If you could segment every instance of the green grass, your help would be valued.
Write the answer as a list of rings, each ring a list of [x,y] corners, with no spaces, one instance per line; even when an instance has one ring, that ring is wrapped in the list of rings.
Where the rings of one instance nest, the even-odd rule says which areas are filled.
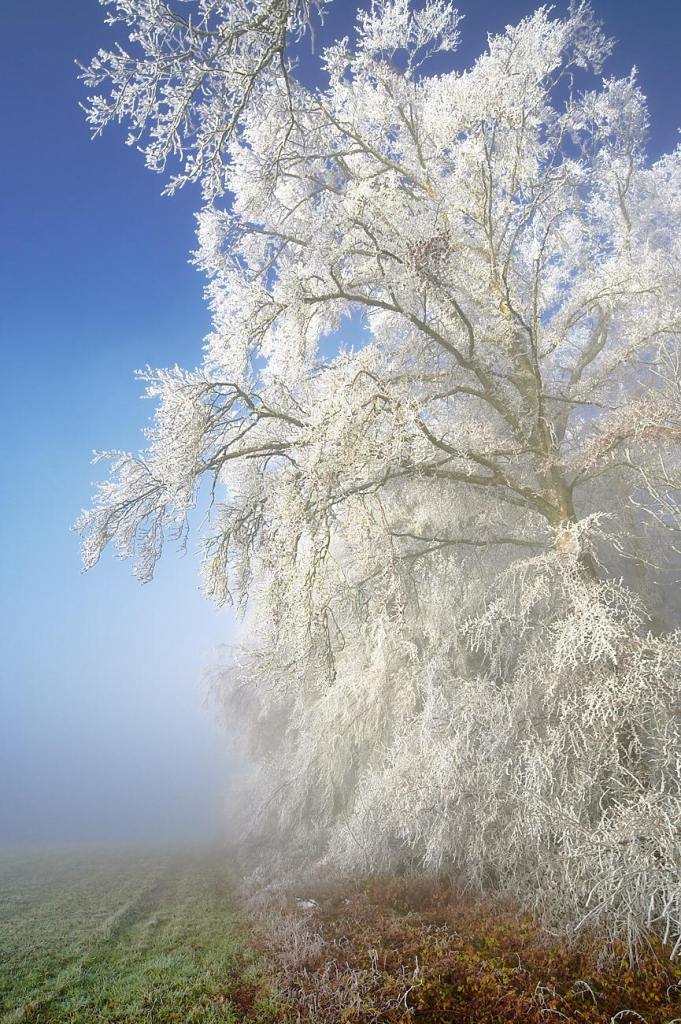
[[[65,847],[0,850],[0,1024],[42,1024],[46,1022],[157,1024],[165,1022],[266,1022],[286,1016],[266,983],[260,978],[258,960],[237,917],[231,879],[223,855],[209,851]]]

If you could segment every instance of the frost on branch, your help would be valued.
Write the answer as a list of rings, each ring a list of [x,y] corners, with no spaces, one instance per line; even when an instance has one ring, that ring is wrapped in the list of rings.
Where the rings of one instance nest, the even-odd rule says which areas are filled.
[[[419,10],[413,10],[408,0],[372,0],[371,9],[358,12],[358,24],[360,32],[360,51],[372,56],[385,55],[392,58],[399,49],[408,53],[408,70],[412,69],[414,65],[434,53],[452,51],[458,47],[460,37],[458,26],[461,19],[457,11],[445,0],[428,0]]]
[[[203,181],[210,199],[200,215],[196,262],[207,275],[213,325],[202,369],[145,374],[158,409],[142,456],[115,456],[112,478],[81,522],[88,566],[109,542],[139,559],[138,575],[149,579],[166,533],[182,536],[203,482],[209,501],[202,565],[205,591],[218,602],[232,601],[244,615],[244,642],[213,675],[211,687],[229,727],[239,731],[253,766],[252,787],[242,800],[245,835],[256,846],[315,863],[374,869],[409,867],[450,870],[474,885],[502,887],[554,920],[602,923],[632,942],[649,926],[676,940],[681,928],[679,599],[681,151],[651,165],[646,156],[647,112],[634,75],[593,84],[611,46],[585,3],[560,20],[544,8],[497,36],[470,69],[430,74],[429,56],[454,49],[459,15],[440,0],[415,7],[385,0],[360,18],[356,43],[345,40],[325,51],[326,87],[308,91],[278,58],[259,71],[243,104],[213,58],[200,91],[179,90],[181,116],[158,136],[195,152],[192,175]],[[173,26],[169,38],[209,48],[234,35],[239,4],[185,5],[200,13]],[[171,99],[130,86],[154,126],[172,107]],[[267,19],[244,50],[256,63],[280,37]],[[134,5],[151,33],[163,31],[166,8]],[[237,111],[236,128],[219,137],[201,134],[213,116],[223,128]],[[275,3],[247,8],[272,14],[290,9]],[[119,110],[135,122],[137,98]]]
[[[112,120],[125,121],[130,125],[128,144],[141,145],[150,169],[164,171],[170,157],[178,159],[181,168],[167,185],[170,192],[189,181],[201,181],[207,197],[223,193],[223,163],[226,146],[253,97],[272,86],[287,91],[287,78],[284,57],[289,38],[301,35],[309,25],[312,11],[323,7],[323,0],[198,0],[197,4],[179,0],[99,0],[113,9],[107,20],[110,24],[121,23],[129,29],[130,50],[119,44],[112,50],[101,50],[82,73],[89,89],[107,88],[107,93],[91,94],[87,106],[88,120],[97,134]]]

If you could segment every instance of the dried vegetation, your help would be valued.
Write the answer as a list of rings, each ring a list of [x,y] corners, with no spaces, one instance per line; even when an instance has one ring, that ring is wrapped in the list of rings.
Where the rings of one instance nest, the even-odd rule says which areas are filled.
[[[522,916],[510,905],[454,893],[450,885],[431,879],[373,879],[307,886],[304,896],[317,902],[315,907],[302,906],[291,893],[259,893],[249,905],[251,916],[255,905],[265,953],[277,972],[279,987],[301,1022],[394,1022],[412,1019],[423,1023],[474,1022],[493,1024],[558,1021],[666,1024],[681,1020],[681,966],[669,961],[668,952],[656,940],[643,950],[637,964],[631,965],[622,946],[606,957],[595,933],[572,944],[553,936],[529,916]]]

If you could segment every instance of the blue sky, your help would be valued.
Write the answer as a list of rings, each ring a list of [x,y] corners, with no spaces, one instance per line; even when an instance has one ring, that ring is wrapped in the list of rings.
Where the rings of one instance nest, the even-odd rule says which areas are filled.
[[[24,0],[3,10],[3,90],[2,229],[0,330],[3,358],[1,418],[4,443],[0,701],[0,842],[182,834],[193,828],[205,834],[214,829],[224,783],[233,763],[209,716],[200,710],[199,677],[209,649],[230,637],[233,626],[229,612],[217,613],[199,593],[196,558],[175,558],[169,548],[154,582],[143,588],[130,578],[130,566],[107,557],[92,573],[81,576],[76,538],[68,528],[91,497],[91,483],[102,470],[89,464],[91,448],[137,448],[151,408],[140,400],[132,370],[146,364],[196,366],[208,324],[200,276],[188,263],[200,196],[188,189],[171,199],[160,196],[163,181],[145,169],[140,153],[123,145],[122,128],[92,142],[78,101],[84,97],[73,59],[86,60],[111,38],[97,0]],[[644,6],[631,0],[596,0],[594,6],[618,44],[605,74],[626,74],[635,62],[651,107],[651,155],[656,156],[676,145],[681,117],[681,68],[677,50],[681,29],[681,4],[651,0]],[[480,0],[461,4],[463,43],[455,62],[462,67],[484,47],[486,32],[518,20],[537,5],[519,0]],[[334,0],[319,43],[350,32],[356,4]]]

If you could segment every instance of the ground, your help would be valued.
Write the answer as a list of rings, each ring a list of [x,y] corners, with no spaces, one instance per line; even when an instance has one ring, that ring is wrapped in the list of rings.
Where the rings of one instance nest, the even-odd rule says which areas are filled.
[[[270,969],[275,969],[280,990],[301,1012],[302,1020],[348,1024],[396,1024],[410,1019],[416,1024],[546,1024],[562,1021],[596,1024],[681,1024],[681,964],[669,960],[670,949],[654,938],[640,951],[638,963],[632,965],[624,945],[607,946],[597,934],[586,935],[571,945],[510,904],[456,891],[450,880],[421,877],[331,880],[307,887],[302,894],[318,906],[302,910],[290,893],[279,894],[262,912],[261,934],[265,937]]]
[[[4,1024],[42,1024],[48,1022],[151,1024],[266,1020],[275,1013],[270,987],[260,981],[258,959],[235,912],[234,885],[225,857],[214,851],[183,848],[174,850],[65,847],[4,850],[0,855],[0,1021]]]
[[[596,936],[573,948],[509,906],[457,894],[448,881],[431,879],[332,879],[295,891],[274,886],[247,899],[223,850],[202,848],[59,847],[0,850],[0,1024],[187,1024],[224,1022],[258,1024],[390,1024],[411,1020],[419,1024],[525,1024],[564,1020],[593,1024],[681,1024],[681,966],[670,962],[660,942],[653,942],[634,968],[622,948],[605,960]]]

